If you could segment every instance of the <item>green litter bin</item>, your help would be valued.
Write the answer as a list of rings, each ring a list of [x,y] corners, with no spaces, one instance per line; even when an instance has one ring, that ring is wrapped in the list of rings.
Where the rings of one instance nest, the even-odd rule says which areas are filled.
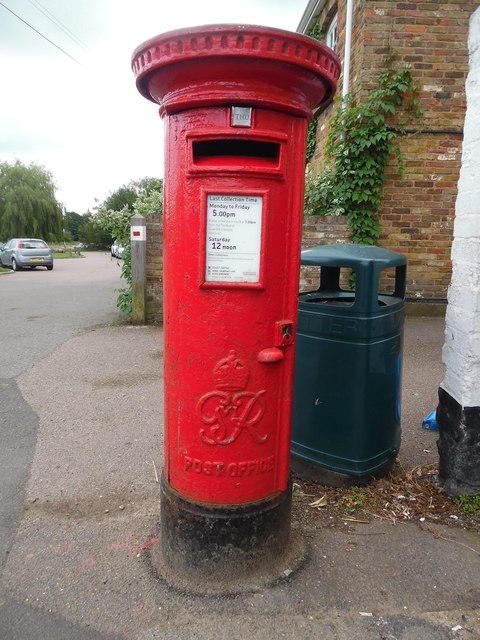
[[[354,484],[385,475],[391,468],[401,445],[400,413],[406,258],[400,254],[377,247],[363,245],[344,244],[319,246],[302,252],[300,264],[320,268],[320,285],[317,291],[300,294],[296,346],[296,362],[292,430],[292,469],[302,477],[333,485]],[[354,290],[349,290],[347,274],[353,274]]]

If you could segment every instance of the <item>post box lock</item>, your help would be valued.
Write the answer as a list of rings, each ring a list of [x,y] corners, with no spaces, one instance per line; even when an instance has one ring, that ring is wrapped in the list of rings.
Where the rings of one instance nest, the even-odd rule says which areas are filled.
[[[276,321],[275,342],[275,346],[278,347],[287,346],[293,343],[294,337],[293,322],[289,320]]]
[[[284,357],[284,352],[280,347],[285,347],[293,343],[294,336],[293,329],[293,322],[286,320],[277,321],[275,325],[275,346],[263,349],[258,353],[257,360],[262,363],[271,363],[280,362]]]

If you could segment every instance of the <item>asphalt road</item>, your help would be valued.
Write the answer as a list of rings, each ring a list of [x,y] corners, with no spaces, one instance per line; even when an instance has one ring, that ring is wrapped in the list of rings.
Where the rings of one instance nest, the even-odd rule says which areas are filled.
[[[36,445],[38,418],[17,387],[16,378],[72,337],[87,328],[113,322],[120,318],[116,305],[116,290],[122,285],[119,264],[106,253],[87,253],[83,259],[56,260],[53,271],[38,269],[0,275],[0,312],[1,316],[0,383],[0,571],[4,568],[24,507],[24,494]],[[65,640],[99,638],[98,634],[60,618],[43,613],[26,603],[18,602],[4,594],[4,582],[0,579],[0,637],[4,640],[35,640],[42,638]],[[44,380],[40,375],[38,384],[44,394],[49,395],[48,375]]]
[[[116,306],[116,289],[121,286],[120,269],[118,261],[111,259],[108,253],[87,252],[84,259],[72,259],[56,260],[52,272],[41,268],[0,275],[0,304],[2,348],[0,354],[0,378],[11,378],[17,376],[81,330],[96,325],[114,322],[118,317]]]

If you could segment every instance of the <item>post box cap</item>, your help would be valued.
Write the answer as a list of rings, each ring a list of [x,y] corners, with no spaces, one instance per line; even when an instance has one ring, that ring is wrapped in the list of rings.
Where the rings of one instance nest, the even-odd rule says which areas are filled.
[[[139,92],[148,99],[160,104],[164,114],[202,106],[235,105],[261,106],[310,118],[313,109],[330,101],[335,92],[340,70],[340,62],[334,52],[325,45],[307,36],[262,26],[220,24],[177,30],[156,36],[138,47],[132,57],[132,66]]]

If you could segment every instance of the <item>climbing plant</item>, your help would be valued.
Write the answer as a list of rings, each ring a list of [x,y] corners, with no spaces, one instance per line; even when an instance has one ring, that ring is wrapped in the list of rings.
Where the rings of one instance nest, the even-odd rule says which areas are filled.
[[[376,244],[380,234],[378,213],[381,205],[385,169],[388,159],[392,156],[396,157],[398,174],[403,175],[404,165],[399,143],[399,137],[405,134],[404,126],[406,122],[422,113],[416,95],[417,87],[409,67],[396,67],[391,58],[387,60],[387,69],[380,75],[377,88],[369,92],[362,101],[353,95],[347,96],[347,101],[339,105],[330,120],[325,150],[325,168],[322,174],[314,178],[306,176],[306,214],[345,215],[349,218],[352,242],[372,245]],[[312,192],[322,192],[322,197],[316,199]]]
[[[94,221],[95,225],[109,232],[114,239],[125,247],[122,257],[122,276],[127,286],[118,290],[117,305],[121,312],[130,315],[132,311],[132,276],[130,230],[131,216],[135,213],[145,216],[161,214],[163,209],[163,181],[159,179],[146,177],[138,181],[132,181],[127,185],[121,187],[111,194],[98,208],[95,214]]]

